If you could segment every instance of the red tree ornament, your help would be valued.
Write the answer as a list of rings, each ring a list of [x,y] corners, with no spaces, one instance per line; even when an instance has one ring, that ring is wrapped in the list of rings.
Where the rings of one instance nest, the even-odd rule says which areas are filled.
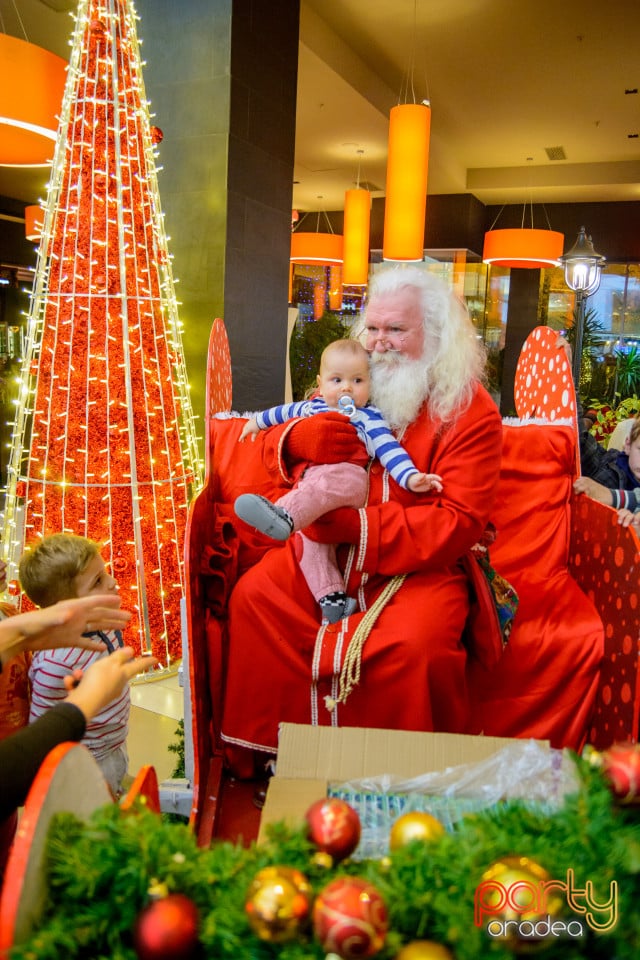
[[[142,960],[190,960],[194,953],[198,940],[198,911],[192,900],[180,893],[174,893],[150,903],[139,915],[134,932],[134,943],[137,955]]]
[[[305,815],[308,827],[308,837],[320,851],[327,853],[336,861],[343,860],[353,852],[359,843],[361,831],[361,824],[357,813],[347,802],[338,798],[324,798],[311,805]]]
[[[345,960],[372,957],[384,947],[388,925],[387,909],[381,894],[374,886],[359,878],[341,877],[329,883],[316,898],[313,910],[313,925],[316,938],[327,953],[335,953]]]
[[[152,126],[150,129],[151,139],[153,144],[156,145],[162,142],[164,136],[163,132],[161,128],[157,126]]]
[[[608,782],[613,793],[619,803],[627,805],[640,804],[640,744],[621,742],[613,745],[602,753],[602,772]]]

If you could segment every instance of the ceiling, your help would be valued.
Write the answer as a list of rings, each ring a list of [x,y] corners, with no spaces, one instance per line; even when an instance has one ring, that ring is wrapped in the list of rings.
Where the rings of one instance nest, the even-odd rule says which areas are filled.
[[[434,194],[472,193],[485,204],[640,200],[640,5],[638,0],[425,0],[302,0],[293,206],[303,212],[342,209],[345,191],[358,181],[378,196],[384,195],[388,114],[394,104],[429,98],[432,110],[428,192]],[[76,0],[0,0],[0,30],[30,40],[67,58]],[[0,169],[0,194],[32,203],[45,194],[46,172]]]

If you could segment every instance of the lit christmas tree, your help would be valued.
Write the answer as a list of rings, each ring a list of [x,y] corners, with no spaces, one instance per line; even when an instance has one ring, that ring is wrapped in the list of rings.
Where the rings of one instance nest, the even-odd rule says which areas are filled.
[[[201,483],[201,469],[187,382],[175,294],[156,177],[155,146],[163,138],[160,129],[152,126],[144,90],[133,6],[129,0],[80,0],[40,243],[29,318],[27,344],[12,445],[4,520],[3,551],[14,579],[21,550],[43,536],[66,530],[98,541],[120,586],[123,606],[136,614],[125,637],[141,650],[150,650],[166,665],[180,657],[180,601],[184,593],[184,537],[189,499]]]

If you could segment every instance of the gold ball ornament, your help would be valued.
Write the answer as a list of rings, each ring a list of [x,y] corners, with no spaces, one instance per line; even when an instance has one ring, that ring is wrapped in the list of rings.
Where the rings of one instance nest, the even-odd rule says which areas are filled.
[[[437,818],[425,812],[413,811],[402,815],[392,825],[389,837],[389,845],[391,850],[397,850],[414,841],[431,842],[439,838],[445,831],[443,825]]]
[[[167,884],[156,879],[157,878],[152,878],[147,893],[150,900],[157,900],[165,898],[169,895],[169,890]]]
[[[476,918],[487,933],[488,939],[500,941],[515,952],[530,952],[539,948],[545,941],[547,920],[556,918],[561,914],[564,906],[562,898],[552,891],[547,892],[544,886],[551,878],[547,870],[538,863],[527,857],[514,855],[504,857],[496,861],[483,873],[475,895]]]
[[[245,902],[245,910],[250,925],[256,935],[263,940],[276,943],[296,938],[309,920],[312,902],[312,888],[302,871],[284,866],[270,866],[259,871],[250,885]]]
[[[455,960],[450,950],[443,945],[433,941],[418,940],[405,945],[396,955],[395,960]]]
[[[316,866],[322,869],[329,870],[334,866],[334,862],[333,858],[330,854],[323,851],[317,851],[311,858],[311,862]]]

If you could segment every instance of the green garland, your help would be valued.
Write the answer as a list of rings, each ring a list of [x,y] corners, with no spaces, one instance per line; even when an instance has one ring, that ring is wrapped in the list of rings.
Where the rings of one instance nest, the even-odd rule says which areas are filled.
[[[512,801],[484,813],[466,817],[455,833],[428,844],[414,843],[379,861],[348,861],[329,869],[313,859],[315,850],[302,832],[276,825],[266,845],[245,847],[221,842],[200,850],[188,826],[169,824],[139,805],[133,813],[123,814],[116,805],[102,808],[85,824],[69,814],[58,815],[50,831],[47,866],[49,899],[44,920],[30,941],[10,951],[10,960],[136,960],[131,933],[138,915],[148,901],[148,889],[156,880],[194,900],[200,915],[201,957],[239,960],[323,960],[324,952],[308,931],[294,941],[277,946],[259,939],[250,929],[243,909],[247,890],[257,871],[273,863],[303,870],[316,892],[337,875],[355,875],[377,886],[389,907],[390,931],[379,960],[393,959],[401,946],[415,939],[430,939],[448,946],[457,960],[513,956],[511,949],[473,925],[474,893],[484,871],[493,861],[509,855],[528,856],[544,867],[552,878],[563,878],[571,867],[582,886],[590,879],[597,896],[603,900],[613,880],[618,882],[619,920],[608,934],[595,934],[588,926],[582,941],[548,939],[540,952],[546,960],[612,960],[635,960],[640,954],[640,821],[636,811],[616,806],[600,773],[579,760],[582,789],[567,799],[561,811],[549,816]]]

